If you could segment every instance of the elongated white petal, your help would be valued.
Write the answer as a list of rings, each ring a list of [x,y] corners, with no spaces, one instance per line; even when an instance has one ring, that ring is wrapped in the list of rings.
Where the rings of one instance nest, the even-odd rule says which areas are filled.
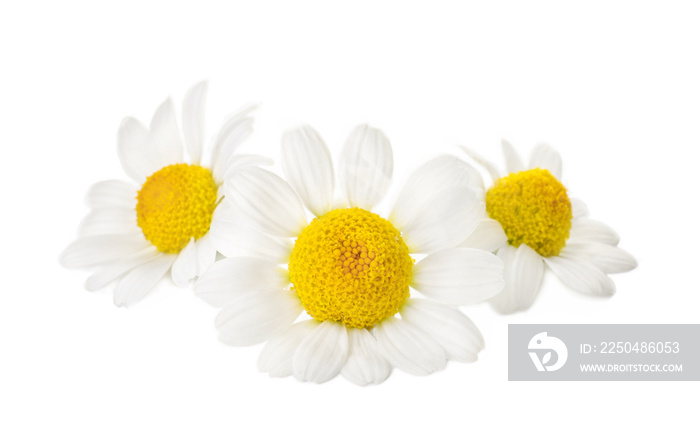
[[[542,257],[535,251],[525,244],[521,244],[516,251],[515,258],[507,274],[506,283],[510,283],[518,292],[516,299],[517,309],[524,310],[528,309],[532,304],[540,289],[544,273],[544,265]]]
[[[238,256],[247,256],[270,260],[279,264],[288,263],[292,248],[292,242],[286,238],[277,238],[243,225],[251,221],[227,199],[224,199],[215,210],[208,236],[210,236],[213,244],[218,251],[227,257]]]
[[[211,267],[216,260],[217,251],[212,240],[211,234],[208,233],[196,241],[196,252],[197,270],[196,275],[199,276]]]
[[[342,152],[338,169],[340,182],[350,206],[370,210],[376,204],[383,199],[390,185],[393,169],[393,158],[391,146],[387,137],[379,130],[366,125],[360,125],[352,131]]]
[[[391,366],[387,360],[380,354],[378,344],[373,335],[367,329],[347,328],[348,334],[349,348],[347,361],[341,372],[344,377],[355,384],[362,386],[369,384],[378,384],[384,381],[391,374]]]
[[[182,114],[182,126],[185,145],[187,149],[191,163],[196,164],[200,163],[202,155],[204,140],[204,121],[206,97],[208,88],[208,81],[202,81],[188,90],[184,99]]]
[[[79,228],[79,236],[109,235],[130,234],[139,234],[141,231],[137,224],[136,213],[135,209],[113,208],[102,208],[91,211],[83,220]]]
[[[234,174],[225,184],[225,193],[227,198],[251,220],[245,226],[255,227],[262,231],[276,236],[289,237],[297,236],[306,225],[306,221],[303,207],[297,195],[287,183],[276,175],[263,169],[251,167]]]
[[[161,253],[158,257],[132,270],[124,277],[120,280],[115,289],[114,294],[114,303],[118,306],[129,306],[137,302],[141,299],[163,278],[174,262],[177,256],[176,254],[171,254]]]
[[[557,180],[561,180],[562,176],[562,159],[558,152],[550,146],[546,144],[539,144],[532,151],[529,168],[534,168],[547,169]]]
[[[157,161],[158,169],[172,164],[183,163],[183,154],[184,150],[178,125],[174,105],[172,99],[168,98],[156,111],[151,121],[150,128],[151,134],[157,154]]]
[[[511,144],[505,140],[502,140],[502,150],[505,158],[507,173],[514,173],[519,172],[525,170],[525,167],[521,158]]]
[[[334,190],[334,170],[329,150],[320,135],[311,126],[305,125],[297,129],[284,132],[282,139],[282,169],[287,180],[303,201],[307,208],[316,216],[321,216],[331,210]]]
[[[577,242],[597,242],[602,244],[615,245],[619,243],[619,236],[612,228],[601,222],[584,217],[572,221],[572,226],[567,244]]]
[[[469,148],[464,146],[460,145],[460,148],[473,160],[487,170],[491,177],[494,182],[501,177],[502,173],[495,164],[487,160]]]
[[[226,344],[237,346],[253,345],[267,340],[287,329],[299,315],[303,308],[297,294],[285,290],[269,290],[241,296],[230,302],[219,313],[216,318],[215,324],[219,332],[219,340]]]
[[[436,194],[430,202],[424,204],[424,208],[420,211],[404,226],[400,230],[405,241],[411,253],[430,253],[444,249],[454,247],[464,241],[477,226],[485,214],[483,202],[478,201],[473,190],[466,186],[448,188]]]
[[[258,361],[258,367],[260,371],[269,373],[271,377],[282,377],[291,376],[293,372],[293,358],[299,346],[320,323],[314,319],[309,319],[294,324],[278,335],[272,338],[264,347],[260,354]]]
[[[634,257],[626,251],[614,246],[595,242],[583,243],[572,242],[574,243],[568,243],[559,255],[568,256],[574,259],[585,259],[591,262],[605,273],[620,273],[629,271],[637,267],[637,263]]]
[[[108,180],[96,183],[91,186],[85,198],[85,202],[87,206],[94,209],[105,208],[114,208],[135,209],[137,202],[137,187],[130,183],[118,180]]]
[[[221,307],[232,301],[245,295],[265,291],[282,289],[289,283],[288,272],[270,261],[253,258],[235,257],[218,261],[206,272],[201,276],[195,286],[195,292],[202,299],[214,306]]]
[[[118,131],[118,154],[123,168],[127,175],[133,179],[136,183],[141,184],[145,181],[148,176],[160,169],[159,165],[160,161],[153,141],[150,133],[146,127],[139,121],[130,117],[126,117],[122,122]]]
[[[95,291],[100,289],[135,268],[151,261],[158,257],[160,253],[154,246],[143,251],[101,266],[98,270],[87,279],[85,285],[86,290],[91,291]]]
[[[544,259],[548,266],[561,281],[573,289],[583,293],[594,295],[607,296],[614,294],[615,290],[614,282],[600,269],[588,261],[562,256],[554,256]]]
[[[437,252],[429,255],[414,266],[411,286],[427,296],[446,303],[457,305],[469,305],[489,299],[500,292],[504,288],[503,271],[503,262],[493,254],[482,250],[463,248],[454,248]]]
[[[448,155],[443,155],[429,161],[414,171],[410,176],[401,191],[397,199],[393,210],[390,216],[391,221],[397,228],[401,229],[417,215],[428,207],[437,195],[446,189],[458,186],[464,186],[483,191],[483,182],[478,172],[465,162],[454,156]]]
[[[426,333],[410,323],[392,316],[385,319],[376,326],[373,331],[379,346],[380,351],[393,366],[413,375],[427,375],[444,368],[447,360],[445,351],[438,342]]]
[[[507,237],[504,232],[502,227],[499,222],[490,218],[482,218],[476,228],[460,245],[462,247],[480,249],[490,252],[494,252],[499,248],[507,244]]]
[[[110,235],[88,236],[79,238],[69,245],[60,256],[60,260],[63,265],[68,268],[73,268],[84,267],[102,264],[127,257],[152,246],[144,237],[143,234],[129,234],[125,235]]]
[[[257,108],[257,105],[248,105],[231,115],[227,117],[218,133],[213,140],[212,157],[212,168],[213,176],[216,181],[223,181],[224,177],[229,166],[234,153],[238,148],[253,132],[253,119],[248,115]]]
[[[197,274],[197,252],[195,239],[191,238],[190,242],[180,251],[172,267],[171,274],[173,282],[180,287],[184,287],[188,285],[189,281],[193,279]]]
[[[572,210],[572,216],[574,220],[588,216],[588,209],[585,203],[579,199],[570,197],[570,199]]]
[[[272,166],[275,162],[271,159],[265,156],[250,154],[235,154],[228,160],[228,164],[222,182],[230,179],[233,174],[248,167],[257,166]]]
[[[477,355],[484,347],[483,337],[478,329],[469,318],[456,308],[426,300],[418,299],[408,299],[401,308],[401,318],[412,324],[432,337],[445,351],[447,359],[464,362],[472,362],[477,360]]]
[[[293,374],[299,381],[309,381],[317,383],[323,383],[333,378],[339,373],[346,362],[348,353],[348,336],[345,326],[331,321],[324,321],[315,328],[311,332],[301,343],[294,354],[293,363]]]
[[[528,309],[533,302],[540,288],[544,273],[544,263],[541,256],[524,243],[517,248],[509,245],[504,246],[498,250],[497,255],[504,263],[505,286],[502,292],[490,299],[491,305],[498,311],[502,313],[510,313],[520,310]]]

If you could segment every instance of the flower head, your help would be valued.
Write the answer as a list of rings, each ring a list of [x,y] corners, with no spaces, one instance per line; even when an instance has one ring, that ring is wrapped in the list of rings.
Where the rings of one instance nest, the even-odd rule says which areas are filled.
[[[362,385],[384,381],[394,366],[413,374],[425,375],[444,368],[447,360],[474,361],[483,344],[482,336],[469,319],[453,306],[471,304],[488,299],[503,289],[502,262],[487,251],[455,247],[476,228],[484,207],[467,183],[474,176],[457,157],[440,156],[415,171],[401,192],[392,213],[385,217],[372,211],[389,190],[393,169],[393,158],[389,141],[380,130],[360,125],[351,134],[342,153],[338,171],[343,201],[334,202],[335,176],[329,150],[317,132],[308,126],[285,133],[282,143],[282,167],[287,181],[264,169],[251,169],[238,173],[225,183],[225,198],[221,207],[239,228],[236,242],[246,243],[248,256],[231,257],[217,262],[195,285],[199,297],[222,308],[215,322],[223,342],[236,346],[267,342],[259,358],[259,368],[273,376],[293,376],[302,381],[325,382],[340,373],[353,382]],[[308,223],[305,207],[314,215]]]
[[[495,309],[504,313],[530,308],[539,290],[546,265],[568,286],[580,292],[596,295],[612,295],[616,287],[607,274],[628,271],[636,267],[636,261],[630,254],[617,247],[619,236],[604,224],[588,218],[586,206],[579,200],[570,197],[566,188],[561,182],[562,160],[555,150],[544,144],[535,147],[527,167],[509,143],[503,141],[507,172],[504,176],[494,165],[469,150],[464,150],[488,170],[494,181],[489,189],[484,188],[485,194],[486,215],[475,232],[462,245],[495,252],[504,262],[506,285],[502,292],[489,300]]]
[[[174,283],[183,286],[215,262],[217,244],[208,232],[219,220],[216,212],[222,197],[222,183],[224,178],[250,165],[268,163],[268,159],[233,154],[252,131],[251,105],[228,117],[213,142],[210,160],[206,165],[202,163],[204,136],[204,111],[207,83],[203,82],[191,88],[185,96],[182,114],[182,134],[179,128],[172,99],[168,99],[157,109],[148,128],[134,118],[126,117],[118,130],[118,154],[123,168],[132,182],[113,180],[98,182],[88,190],[86,202],[91,211],[81,225],[78,238],[66,248],[60,259],[66,267],[87,267],[96,271],[86,282],[87,290],[96,290],[118,279],[114,294],[116,305],[128,305],[140,300],[170,269]]]

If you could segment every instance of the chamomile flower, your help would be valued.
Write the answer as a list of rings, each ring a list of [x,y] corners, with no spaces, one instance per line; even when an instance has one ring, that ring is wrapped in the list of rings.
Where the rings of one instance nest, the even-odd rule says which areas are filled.
[[[501,293],[489,300],[498,312],[507,313],[528,309],[539,292],[546,264],[564,284],[582,293],[601,296],[612,295],[616,288],[608,274],[626,272],[636,267],[636,261],[629,253],[617,247],[619,240],[617,233],[601,222],[588,218],[588,211],[584,203],[574,198],[570,198],[567,190],[561,182],[562,162],[560,154],[548,145],[538,145],[532,152],[529,165],[525,166],[521,158],[510,144],[504,141],[502,145],[506,162],[507,174],[501,173],[497,167],[466,148],[467,154],[486,168],[495,182],[485,193],[486,216],[475,231],[462,245],[495,252],[504,262],[506,286]]]
[[[282,140],[282,167],[287,180],[260,168],[241,171],[224,183],[225,199],[221,209],[231,209],[227,216],[248,227],[235,238],[239,245],[245,242],[252,257],[233,257],[219,261],[194,285],[198,296],[221,309],[215,321],[222,342],[233,345],[249,345],[267,342],[260,355],[258,367],[272,376],[293,376],[302,381],[325,382],[340,373],[358,385],[383,382],[394,366],[415,375],[426,375],[443,368],[448,360],[474,362],[483,346],[482,336],[471,320],[455,307],[483,301],[498,293],[503,288],[502,262],[490,252],[456,247],[477,227],[484,206],[467,184],[472,176],[455,157],[441,156],[416,170],[404,187],[388,219],[371,211],[389,189],[393,168],[391,144],[380,130],[360,125],[351,134],[343,150],[338,170],[344,200],[334,204],[335,177],[329,150],[317,132],[308,126],[285,133]],[[304,207],[315,216],[309,223]],[[217,226],[211,233],[224,234]],[[416,290],[426,298],[413,297]],[[416,263],[417,254],[427,255]]]
[[[120,306],[132,304],[139,300],[170,270],[174,283],[182,287],[215,262],[217,244],[208,232],[222,217],[216,212],[222,197],[222,182],[226,177],[247,166],[270,162],[262,157],[234,155],[235,150],[252,133],[251,105],[227,118],[218,134],[213,137],[211,159],[206,165],[202,163],[204,136],[204,107],[208,83],[202,81],[186,92],[182,113],[182,137],[172,100],[168,99],[157,109],[148,128],[134,118],[125,117],[118,131],[118,153],[123,169],[132,181],[107,180],[97,183],[88,190],[86,204],[92,209],[79,227],[79,237],[65,249],[60,259],[64,266],[71,268],[82,267],[93,269],[94,273],[87,279],[86,290],[97,290],[118,279],[114,294],[114,303]]]

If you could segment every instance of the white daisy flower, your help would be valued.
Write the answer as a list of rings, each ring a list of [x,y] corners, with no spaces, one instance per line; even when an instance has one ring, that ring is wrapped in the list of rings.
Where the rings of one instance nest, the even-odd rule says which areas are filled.
[[[92,209],[79,227],[79,237],[65,249],[60,259],[64,266],[71,268],[86,267],[96,271],[87,279],[86,290],[97,290],[115,280],[119,280],[114,291],[114,303],[120,306],[133,304],[144,296],[170,269],[174,283],[182,287],[215,262],[217,244],[208,232],[220,218],[216,211],[222,197],[222,181],[236,171],[250,165],[269,163],[268,159],[255,156],[234,155],[235,151],[252,132],[252,119],[248,116],[255,106],[248,106],[227,118],[218,134],[212,140],[211,159],[208,165],[201,164],[204,136],[204,111],[207,83],[203,82],[191,88],[185,95],[182,116],[182,137],[177,122],[173,102],[169,97],[156,111],[148,128],[134,118],[125,117],[118,131],[118,153],[123,169],[133,182],[110,180],[97,183],[88,190],[86,204]]]
[[[477,227],[484,207],[468,184],[473,175],[457,157],[441,156],[418,169],[404,187],[388,220],[371,211],[389,189],[393,168],[392,146],[380,130],[360,125],[351,134],[341,154],[338,172],[344,200],[334,205],[335,178],[330,153],[320,135],[308,125],[284,134],[282,141],[282,168],[288,181],[260,168],[241,171],[224,183],[225,200],[222,207],[235,212],[228,216],[251,227],[237,237],[239,244],[244,242],[255,257],[233,257],[217,262],[194,286],[199,297],[222,309],[215,320],[222,342],[233,345],[251,345],[267,341],[258,361],[259,368],[273,376],[294,376],[301,381],[324,382],[340,373],[358,385],[383,382],[394,366],[415,375],[426,375],[443,368],[448,360],[474,362],[484,343],[479,330],[454,306],[471,304],[491,298],[503,288],[502,261],[487,251],[455,247]],[[304,206],[316,217],[308,223]],[[413,289],[421,292],[426,298],[413,298]],[[416,264],[413,254],[427,255]]]
[[[489,301],[498,312],[507,313],[529,309],[541,287],[545,266],[549,267],[562,282],[581,293],[603,296],[615,293],[615,285],[607,274],[626,272],[636,267],[636,261],[629,253],[617,247],[619,240],[618,234],[605,224],[588,218],[588,211],[584,203],[569,196],[566,187],[561,183],[562,161],[559,153],[549,146],[541,144],[534,149],[527,167],[511,145],[503,140],[502,145],[508,173],[503,173],[493,164],[485,160],[472,151],[463,148],[471,157],[485,167],[495,182],[485,193],[486,215],[475,232],[464,242],[464,246],[492,251],[504,261],[506,286],[502,292]]]

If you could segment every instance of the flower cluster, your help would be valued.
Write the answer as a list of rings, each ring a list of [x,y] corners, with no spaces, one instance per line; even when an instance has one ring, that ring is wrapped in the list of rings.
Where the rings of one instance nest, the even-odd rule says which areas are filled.
[[[536,147],[527,167],[511,146],[504,142],[507,174],[468,149],[467,154],[489,172],[495,182],[488,188],[477,170],[456,156],[442,154],[415,170],[398,193],[390,211],[375,210],[390,190],[394,164],[390,141],[380,130],[363,124],[352,130],[334,167],[329,149],[318,132],[307,124],[282,134],[281,163],[284,178],[264,168],[273,162],[262,156],[236,154],[237,149],[252,133],[251,105],[226,118],[204,155],[204,110],[207,82],[192,87],[185,95],[180,125],[170,98],[157,109],[148,127],[133,118],[125,118],[118,131],[118,155],[130,182],[112,180],[96,183],[88,192],[86,203],[91,210],[81,225],[78,238],[66,248],[60,258],[65,267],[85,267],[94,271],[85,284],[87,290],[98,290],[115,281],[114,304],[128,306],[143,298],[168,272],[177,286],[192,286],[201,299],[220,309],[215,322],[222,343],[239,346],[265,343],[258,360],[259,369],[277,377],[292,375],[301,381],[324,382],[340,374],[359,386],[384,382],[394,367],[419,376],[443,369],[448,361],[473,362],[485,345],[481,333],[459,307],[487,301],[500,313],[529,309],[538,293],[546,266],[569,287],[588,294],[611,295],[615,287],[608,274],[631,270],[637,264],[632,256],[617,247],[619,238],[608,226],[588,218],[585,204],[570,196],[561,181],[561,157],[546,144]]]

